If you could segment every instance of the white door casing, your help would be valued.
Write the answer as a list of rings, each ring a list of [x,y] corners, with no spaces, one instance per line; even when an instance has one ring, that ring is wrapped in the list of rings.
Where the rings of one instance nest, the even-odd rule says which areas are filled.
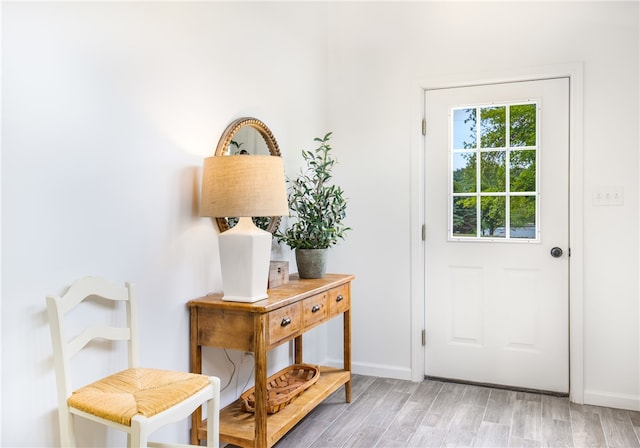
[[[569,391],[569,151],[569,78],[431,90],[425,94],[426,118],[429,130],[425,138],[425,222],[427,231],[425,267],[426,277],[426,375],[560,392]],[[538,179],[539,208],[536,239],[508,241],[498,238],[455,238],[450,229],[451,111],[454,106],[485,105],[534,101],[539,110]],[[565,253],[557,259],[550,255],[551,247],[560,247]]]

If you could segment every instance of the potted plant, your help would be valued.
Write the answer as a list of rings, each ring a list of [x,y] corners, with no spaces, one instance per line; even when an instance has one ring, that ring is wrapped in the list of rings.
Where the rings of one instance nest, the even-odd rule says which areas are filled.
[[[288,201],[293,223],[282,232],[277,232],[275,236],[279,242],[283,242],[295,250],[298,272],[301,278],[321,278],[325,273],[327,249],[336,244],[350,228],[343,223],[346,213],[347,202],[342,188],[331,183],[333,166],[338,162],[332,157],[329,141],[332,133],[328,132],[323,138],[313,139],[320,143],[319,147],[311,151],[301,150],[306,166],[295,179],[288,179]]]

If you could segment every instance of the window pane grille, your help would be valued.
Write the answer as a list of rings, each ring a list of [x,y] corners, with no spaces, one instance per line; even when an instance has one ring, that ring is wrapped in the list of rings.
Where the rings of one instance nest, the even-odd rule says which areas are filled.
[[[453,235],[459,237],[475,237],[477,234],[477,215],[476,196],[469,196],[467,197],[454,197],[453,202]]]
[[[506,109],[505,105],[500,107],[486,107],[480,108],[481,126],[481,146],[484,148],[502,148],[506,146],[506,131],[505,127],[506,123],[505,116]]]
[[[538,157],[538,108],[536,102],[458,107],[452,110],[452,121],[450,191],[450,238],[501,241],[538,240],[538,214],[539,206],[537,161]]]
[[[510,152],[510,192],[536,192],[536,150],[517,150]]]
[[[510,199],[510,238],[535,239],[536,227],[535,223],[536,213],[536,196],[512,196]]]
[[[456,152],[453,157],[453,189],[454,193],[469,193],[476,192],[476,175],[477,171],[476,164],[476,152]]]
[[[510,146],[514,147],[527,146],[536,146],[536,104],[522,104],[520,105],[514,105],[510,106]]]
[[[476,109],[454,109],[453,114],[454,124],[453,129],[454,133],[453,138],[453,149],[476,148]]]
[[[506,155],[506,151],[484,151],[480,153],[481,155],[481,192],[505,192],[505,173],[506,167],[505,163]]]
[[[506,237],[505,230],[505,196],[481,196],[481,237],[503,238]]]

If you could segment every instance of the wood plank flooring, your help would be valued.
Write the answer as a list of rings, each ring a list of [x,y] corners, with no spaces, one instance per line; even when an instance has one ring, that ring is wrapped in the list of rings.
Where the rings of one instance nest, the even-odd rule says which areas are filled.
[[[401,447],[598,447],[625,448],[640,447],[640,412],[636,412],[570,403],[567,398],[429,380],[419,383],[408,381],[353,375],[353,401],[349,404],[344,402],[344,390],[340,389],[312,412],[281,440],[277,443],[276,448],[318,448],[341,447],[390,448]]]

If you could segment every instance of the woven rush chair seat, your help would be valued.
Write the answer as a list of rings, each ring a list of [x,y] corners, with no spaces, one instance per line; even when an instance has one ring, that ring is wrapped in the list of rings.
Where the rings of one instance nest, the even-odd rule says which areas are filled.
[[[141,366],[139,360],[139,346],[137,301],[133,285],[129,283],[119,286],[99,277],[88,276],[73,282],[62,295],[48,295],[46,299],[51,335],[58,400],[58,419],[60,443],[56,446],[73,447],[80,445],[103,445],[96,441],[76,440],[75,428],[76,420],[92,421],[112,429],[126,433],[128,448],[145,448],[150,445],[184,447],[181,443],[155,443],[149,440],[161,428],[189,419],[196,409],[206,405],[206,447],[219,448],[220,379],[216,377],[180,371],[172,371]],[[72,359],[94,341],[122,341],[118,346],[126,349],[103,351],[110,359],[122,361],[127,358],[126,370],[103,369],[72,389],[72,367],[79,369],[84,366],[80,363],[71,363]],[[75,329],[67,335],[68,327]]]
[[[132,418],[136,415],[143,415],[148,418],[153,416],[177,404],[209,385],[209,377],[203,375],[146,368],[132,368],[114,374],[74,391],[68,401],[69,406],[99,417],[104,418],[130,427]]]

